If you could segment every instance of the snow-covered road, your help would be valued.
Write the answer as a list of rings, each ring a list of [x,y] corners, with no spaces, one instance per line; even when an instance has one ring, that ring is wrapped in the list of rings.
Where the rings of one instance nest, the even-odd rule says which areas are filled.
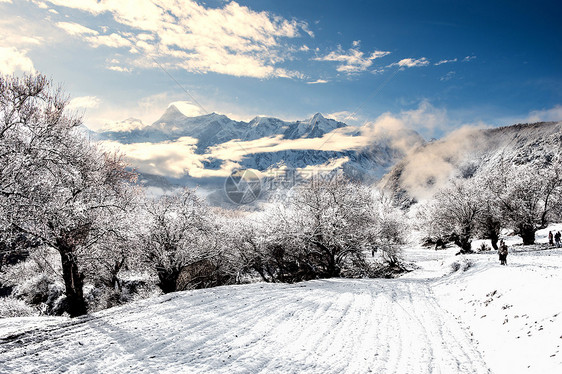
[[[0,321],[0,372],[154,372],[295,373],[487,373],[486,365],[465,331],[461,329],[455,319],[437,304],[427,281],[414,279],[390,280],[351,280],[335,279],[314,281],[292,285],[280,284],[255,284],[177,293],[101,312],[82,319],[70,320],[20,333],[15,319]]]

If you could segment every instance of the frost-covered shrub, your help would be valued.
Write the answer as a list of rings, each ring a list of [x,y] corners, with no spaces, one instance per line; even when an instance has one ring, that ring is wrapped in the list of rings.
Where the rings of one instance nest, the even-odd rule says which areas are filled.
[[[16,298],[11,296],[0,298],[0,318],[21,317],[37,316],[39,313],[37,309],[29,305],[22,300]]]
[[[126,280],[122,282],[121,301],[122,303],[126,303],[144,299],[161,295],[162,293],[161,289],[157,286],[155,282],[149,279],[145,280],[137,279],[133,279],[131,280]]]
[[[3,267],[0,273],[0,282],[5,286],[14,286],[21,285],[39,274],[46,274],[47,276],[55,278],[60,274],[60,267],[56,265],[60,261],[54,252],[44,248],[33,250],[25,261],[17,263],[13,265]]]
[[[31,278],[22,284],[15,287],[13,294],[16,297],[24,301],[28,304],[37,306],[42,314],[51,315],[61,315],[65,312],[66,304],[65,305],[64,289],[63,285],[51,276],[45,273],[41,273]]]
[[[95,286],[90,285],[86,287],[86,292],[85,296],[88,306],[88,312],[93,312],[98,311],[138,300],[160,295],[162,293],[153,280],[149,279],[134,279],[130,280],[119,280],[120,288],[116,287],[108,287],[102,284]]]
[[[491,247],[487,245],[487,244],[483,242],[478,248],[479,253],[480,252],[489,251],[491,250]]]
[[[467,271],[470,268],[474,265],[474,262],[468,259],[464,258],[452,262],[451,266],[452,272],[456,272],[460,270],[463,272]]]

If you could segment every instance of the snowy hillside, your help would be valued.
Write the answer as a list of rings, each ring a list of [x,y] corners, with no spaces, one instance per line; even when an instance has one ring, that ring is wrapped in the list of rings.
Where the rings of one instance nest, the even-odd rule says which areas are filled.
[[[391,172],[385,176],[381,182],[382,186],[395,192],[405,198],[423,199],[429,197],[436,188],[453,176],[469,177],[480,169],[493,169],[503,162],[515,164],[524,164],[531,163],[539,168],[559,158],[562,147],[562,122],[543,122],[531,124],[521,124],[491,129],[463,128],[452,133],[444,138],[424,144],[413,151],[393,167]]]
[[[562,283],[562,249],[548,247],[548,232],[562,230],[562,224],[556,224],[537,232],[537,245],[523,247],[518,236],[503,236],[509,246],[508,266],[500,266],[496,251],[481,252],[477,254],[457,256],[458,247],[452,246],[446,250],[435,251],[425,248],[411,248],[406,250],[408,260],[415,261],[419,269],[404,276],[404,278],[428,281],[439,304],[446,310],[451,313],[472,339],[492,373],[557,373],[562,369],[562,301],[559,290]]]
[[[15,318],[0,320],[0,368],[7,372],[110,372],[277,373],[297,372],[316,373],[556,373],[561,369],[562,300],[559,296],[559,288],[562,283],[562,249],[545,248],[546,230],[538,232],[539,245],[532,247],[511,246],[520,240],[507,237],[511,250],[507,267],[500,266],[495,253],[489,252],[465,256],[455,256],[456,248],[438,251],[416,247],[405,249],[406,260],[415,262],[418,269],[398,279],[380,279],[358,280],[342,279],[320,280],[294,284],[252,284],[174,293],[107,310],[74,320],[62,318]],[[562,229],[561,224],[548,229]]]

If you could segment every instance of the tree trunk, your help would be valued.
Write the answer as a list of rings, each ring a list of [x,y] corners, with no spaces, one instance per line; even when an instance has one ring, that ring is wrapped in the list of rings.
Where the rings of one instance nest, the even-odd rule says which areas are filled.
[[[159,280],[158,286],[160,287],[163,293],[169,293],[177,291],[177,281],[181,272],[181,269],[167,269],[163,267],[157,267],[157,273]]]
[[[57,240],[57,248],[60,254],[61,258],[67,305],[67,311],[71,317],[75,317],[83,315],[87,313],[86,304],[83,293],[83,285],[84,275],[79,271],[76,259],[75,252],[76,248],[72,245],[64,242],[61,240]]]
[[[461,249],[460,253],[463,254],[469,253],[473,253],[472,249],[471,248],[471,242],[469,237],[462,235],[461,236],[457,236],[454,241],[456,245],[460,247]]]
[[[521,224],[519,231],[520,231],[520,235],[523,240],[523,244],[526,245],[531,245],[535,243],[535,229],[533,225],[531,225],[523,224],[522,226]]]
[[[488,237],[491,241],[491,242],[493,249],[497,251],[498,249],[498,244],[501,225],[499,221],[494,219],[491,215],[487,217],[486,222],[486,231],[487,239]]]
[[[329,255],[328,260],[328,277],[338,277],[340,274],[339,268],[336,263],[335,255],[331,252]]]
[[[499,239],[499,235],[495,231],[491,231],[489,236],[490,238],[493,249],[496,251],[498,250],[498,244],[497,244]]]

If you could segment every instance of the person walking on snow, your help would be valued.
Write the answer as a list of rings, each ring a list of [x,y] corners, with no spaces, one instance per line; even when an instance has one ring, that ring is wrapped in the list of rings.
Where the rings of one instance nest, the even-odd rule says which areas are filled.
[[[555,237],[556,247],[558,248],[560,247],[561,233],[559,231],[555,234],[554,239]]]
[[[553,236],[552,231],[549,231],[548,235],[549,243],[550,246],[553,246],[554,244],[553,240]]]
[[[507,262],[508,248],[503,239],[501,241],[500,239],[500,244],[498,249],[500,264],[503,265],[507,265]]]

